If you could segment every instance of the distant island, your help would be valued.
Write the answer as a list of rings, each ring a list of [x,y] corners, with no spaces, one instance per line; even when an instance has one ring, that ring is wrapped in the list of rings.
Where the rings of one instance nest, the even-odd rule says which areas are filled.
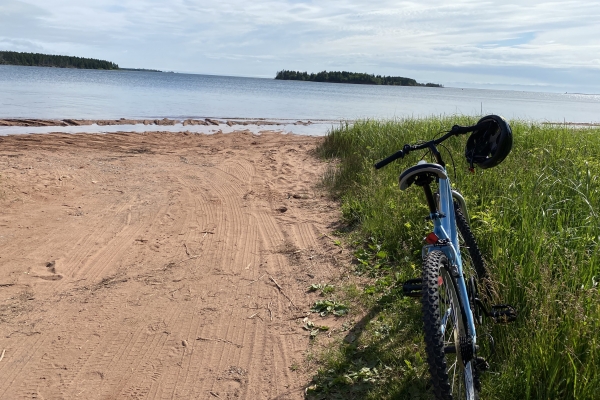
[[[122,71],[126,71],[145,72],[163,72],[165,71],[153,69],[135,68],[118,68],[118,69]]]
[[[385,76],[362,73],[356,73],[344,71],[324,71],[317,73],[311,73],[296,71],[284,70],[277,72],[275,79],[280,80],[294,80],[339,83],[359,84],[380,85],[410,86],[443,87],[443,85],[432,83],[419,83],[415,80],[410,78],[402,77]]]
[[[8,51],[0,51],[0,65],[40,66],[45,67],[73,68],[84,69],[94,69],[113,70],[120,69],[118,65],[112,62],[103,60],[70,56],[54,55]]]

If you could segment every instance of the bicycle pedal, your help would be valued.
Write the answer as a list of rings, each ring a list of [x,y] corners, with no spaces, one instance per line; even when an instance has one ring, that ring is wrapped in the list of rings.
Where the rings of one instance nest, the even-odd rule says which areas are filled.
[[[474,358],[474,365],[477,371],[484,372],[482,371],[486,371],[490,368],[489,364],[485,358],[477,356],[477,357]]]
[[[416,278],[405,281],[403,284],[403,294],[408,297],[421,297],[422,295],[422,279],[420,278]]]
[[[517,318],[517,313],[516,309],[512,306],[507,304],[496,305],[492,306],[489,314],[496,323],[509,323],[515,321]]]
[[[481,391],[481,388],[480,373],[483,372],[487,371],[489,369],[489,365],[487,361],[482,357],[481,357],[476,356],[473,360],[474,378],[474,382],[475,388],[479,391]]]

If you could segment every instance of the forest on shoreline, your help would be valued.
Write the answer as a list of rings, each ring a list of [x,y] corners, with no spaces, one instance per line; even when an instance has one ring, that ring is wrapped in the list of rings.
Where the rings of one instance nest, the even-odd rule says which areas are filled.
[[[306,81],[355,84],[383,85],[408,86],[444,87],[443,85],[432,83],[420,83],[413,79],[404,77],[385,76],[363,73],[356,73],[344,71],[324,71],[317,73],[310,73],[298,71],[282,70],[277,72],[275,80],[293,80]]]
[[[73,68],[86,69],[118,70],[119,66],[115,63],[109,61],[96,59],[70,56],[55,55],[51,55],[36,53],[32,53],[8,51],[0,51],[0,65],[40,66],[45,67]]]

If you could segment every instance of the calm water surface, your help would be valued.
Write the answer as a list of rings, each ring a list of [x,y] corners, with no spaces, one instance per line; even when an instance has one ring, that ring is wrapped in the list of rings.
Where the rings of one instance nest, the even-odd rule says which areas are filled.
[[[472,115],[495,113],[510,118],[557,122],[600,122],[600,95],[591,95],[450,88],[401,87],[356,85],[290,81],[267,79],[133,71],[108,71],[9,66],[0,66],[0,118],[78,118],[101,119],[130,118],[245,118],[350,120],[360,118],[392,118],[397,117],[463,114]]]

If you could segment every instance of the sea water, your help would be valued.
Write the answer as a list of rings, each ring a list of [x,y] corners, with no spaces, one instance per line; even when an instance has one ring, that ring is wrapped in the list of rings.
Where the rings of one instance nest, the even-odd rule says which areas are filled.
[[[277,80],[260,78],[217,76],[141,71],[112,71],[13,66],[0,66],[0,118],[79,119],[156,118],[258,118],[292,120],[352,120],[364,118],[394,118],[436,116],[461,114],[472,115],[499,114],[510,119],[522,119],[543,122],[600,122],[600,95],[473,89],[358,85]]]

